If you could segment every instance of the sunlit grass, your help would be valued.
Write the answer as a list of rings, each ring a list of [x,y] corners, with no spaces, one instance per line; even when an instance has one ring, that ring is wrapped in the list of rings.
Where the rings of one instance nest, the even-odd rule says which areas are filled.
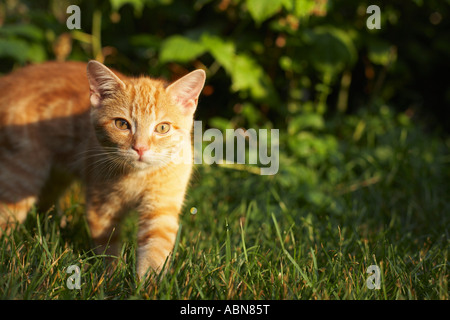
[[[260,176],[244,170],[214,166],[197,166],[180,220],[181,224],[173,256],[166,263],[167,273],[164,278],[154,274],[144,282],[136,278],[136,215],[132,214],[125,222],[122,232],[124,243],[121,254],[113,266],[107,266],[102,256],[95,255],[84,215],[85,209],[81,189],[77,184],[62,199],[59,210],[52,210],[46,213],[33,210],[25,223],[9,235],[2,235],[0,246],[0,298],[9,299],[316,299],[448,299],[448,215],[450,207],[448,200],[448,145],[431,136],[424,137],[418,129],[389,127],[370,138],[371,132],[359,132],[355,141],[347,142],[355,136],[349,124],[341,139],[339,153],[330,156],[335,158],[320,163],[306,164],[282,148],[280,172],[273,176]],[[81,268],[81,290],[71,290],[66,286],[70,275],[66,271],[71,264]],[[369,265],[379,266],[381,273],[380,290],[370,290],[367,285]],[[197,209],[195,215],[190,211],[193,206]]]

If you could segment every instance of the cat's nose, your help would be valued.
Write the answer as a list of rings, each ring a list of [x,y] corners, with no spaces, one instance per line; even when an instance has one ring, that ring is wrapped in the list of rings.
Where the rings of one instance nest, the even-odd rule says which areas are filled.
[[[146,150],[147,152],[148,148],[149,147],[142,145],[136,145],[132,147],[137,153],[140,157],[142,157]]]

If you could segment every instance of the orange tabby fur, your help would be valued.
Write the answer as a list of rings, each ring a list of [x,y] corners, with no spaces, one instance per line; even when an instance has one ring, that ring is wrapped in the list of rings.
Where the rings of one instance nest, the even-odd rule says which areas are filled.
[[[197,100],[204,85],[205,73],[197,69],[169,86],[163,81],[145,77],[131,78],[110,70],[98,62],[92,61],[88,64],[73,61],[64,63],[51,62],[26,67],[0,79],[0,229],[6,229],[14,222],[22,222],[32,205],[36,203],[42,188],[55,168],[62,168],[84,179],[86,186],[87,217],[92,237],[101,253],[109,242],[108,253],[117,253],[117,240],[119,224],[125,213],[133,209],[139,211],[138,250],[138,275],[143,276],[149,268],[160,270],[173,247],[178,228],[178,216],[182,206],[192,167],[192,153],[190,137]]]

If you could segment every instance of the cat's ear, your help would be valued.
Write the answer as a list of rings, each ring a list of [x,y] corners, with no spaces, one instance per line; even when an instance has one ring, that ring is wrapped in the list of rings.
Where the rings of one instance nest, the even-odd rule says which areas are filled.
[[[183,113],[187,115],[192,115],[196,109],[199,96],[202,90],[205,83],[206,77],[205,71],[198,69],[179,79],[167,87],[166,90],[175,100],[178,105],[183,108]]]
[[[101,63],[94,60],[90,60],[87,66],[87,76],[89,81],[90,91],[90,97],[91,105],[95,107],[99,106],[102,100],[107,97],[113,94],[118,90],[125,87],[124,83],[109,69]]]

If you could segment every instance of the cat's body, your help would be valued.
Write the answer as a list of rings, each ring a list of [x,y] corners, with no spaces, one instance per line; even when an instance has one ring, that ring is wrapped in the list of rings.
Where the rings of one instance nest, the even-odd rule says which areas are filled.
[[[83,63],[75,62],[59,63],[51,62],[24,68],[0,79],[0,232],[13,222],[22,222],[32,205],[36,203],[44,185],[55,168],[71,172],[86,182],[86,209],[92,237],[101,251],[108,242],[110,253],[117,249],[118,228],[123,215],[132,209],[139,211],[138,252],[138,275],[143,276],[149,267],[159,271],[172,249],[178,228],[178,215],[182,206],[192,167],[192,155],[190,136],[197,100],[205,80],[204,71],[197,70],[168,86],[163,81],[146,78],[128,78],[118,73],[114,73],[98,62]]]

